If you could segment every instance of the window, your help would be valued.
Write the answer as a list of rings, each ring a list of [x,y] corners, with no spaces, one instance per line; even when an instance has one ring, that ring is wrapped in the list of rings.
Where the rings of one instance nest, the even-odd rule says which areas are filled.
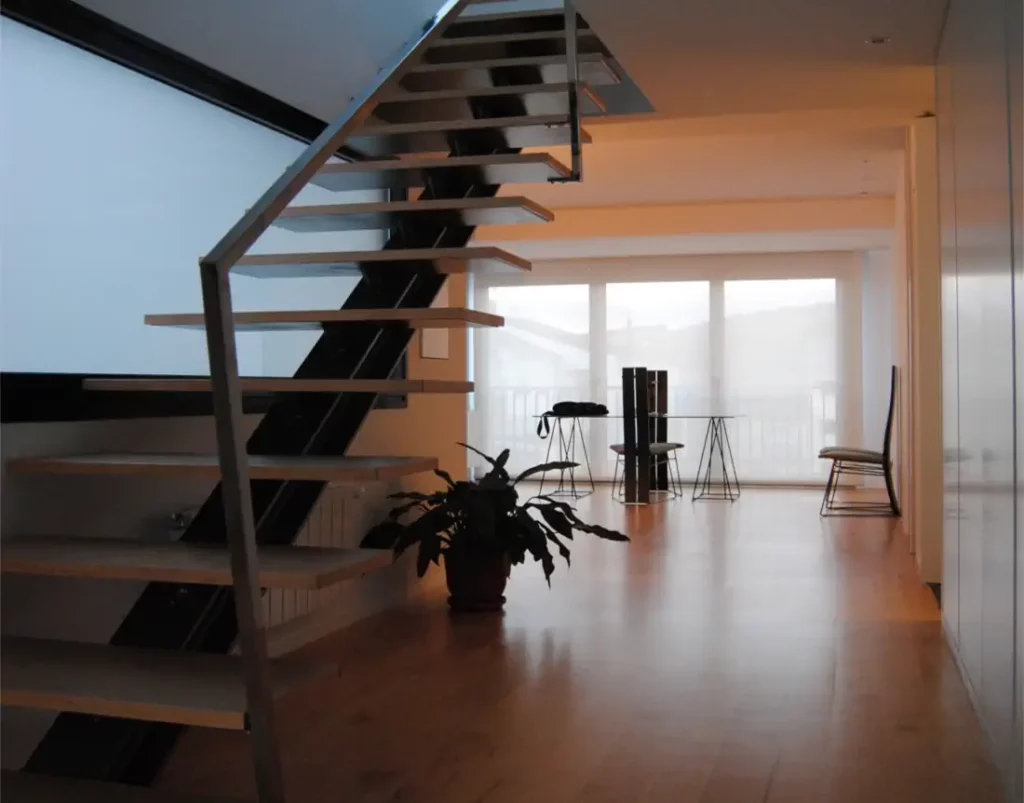
[[[605,402],[613,416],[621,414],[621,368],[636,365],[669,372],[669,414],[699,417],[669,421],[669,439],[685,444],[679,460],[684,476],[695,476],[707,423],[701,416],[713,413],[739,416],[727,425],[740,477],[746,481],[801,482],[822,480],[828,465],[816,457],[820,448],[841,441],[859,445],[864,410],[887,400],[862,399],[862,349],[864,369],[888,374],[888,341],[875,333],[862,341],[861,310],[884,318],[891,309],[884,281],[861,285],[861,255],[852,253],[653,258],[553,264],[550,273],[543,264],[513,286],[500,286],[501,276],[479,277],[475,294],[477,306],[505,316],[506,328],[474,334],[475,406],[470,415],[471,438],[491,453],[511,448],[513,470],[544,460],[549,444],[536,436],[537,416],[562,399]],[[615,460],[608,446],[624,439],[621,418],[583,422],[594,478],[611,480]],[[614,281],[627,274],[631,282]]]
[[[544,461],[548,443],[537,438],[537,417],[559,400],[590,399],[589,313],[589,290],[586,284],[552,286],[493,287],[486,290],[486,310],[505,317],[505,327],[492,331],[481,330],[475,333],[474,342],[476,389],[470,437],[474,446],[493,456],[509,447],[515,456],[515,465],[523,467]]]
[[[837,415],[836,279],[793,279],[783,280],[726,281],[724,287],[723,401],[727,410],[745,416],[732,424],[731,440],[736,459],[753,476],[777,479],[803,479],[824,474],[829,467],[816,456],[821,447],[835,443]]]

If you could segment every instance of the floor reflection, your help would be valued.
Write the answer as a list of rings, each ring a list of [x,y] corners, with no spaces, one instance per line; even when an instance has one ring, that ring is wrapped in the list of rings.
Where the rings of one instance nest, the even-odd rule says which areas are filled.
[[[600,494],[580,503],[582,517],[629,531],[630,545],[576,538],[570,570],[560,562],[549,589],[537,565],[517,567],[509,584],[505,614],[450,617],[439,587],[412,605],[374,617],[308,648],[309,654],[339,661],[341,679],[290,699],[280,718],[290,790],[299,801],[414,801],[418,803],[749,803],[993,803],[999,799],[982,738],[949,652],[944,648],[935,601],[919,582],[897,522],[882,520],[819,520],[817,492],[746,490],[736,504],[679,502],[629,509]],[[182,792],[252,794],[245,736],[193,731],[183,741],[161,783]]]

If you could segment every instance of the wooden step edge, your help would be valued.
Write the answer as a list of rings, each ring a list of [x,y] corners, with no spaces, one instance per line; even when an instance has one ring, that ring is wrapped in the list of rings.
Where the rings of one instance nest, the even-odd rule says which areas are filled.
[[[316,325],[346,323],[393,323],[430,328],[429,323],[442,328],[463,323],[471,323],[481,326],[502,327],[505,320],[500,316],[462,308],[445,307],[421,309],[382,309],[237,312],[233,317],[236,326],[267,324],[312,324]],[[144,321],[146,325],[159,326],[205,326],[205,316],[201,313],[146,314]]]
[[[135,539],[94,538],[78,536],[29,535],[6,538],[0,550],[0,572],[8,574],[230,586],[232,582],[230,556],[225,546]],[[367,550],[304,546],[264,546],[257,549],[260,587],[302,590],[318,590],[377,571],[393,563],[390,553]]]
[[[237,799],[198,797],[194,795],[155,790],[145,787],[88,780],[48,776],[33,773],[4,770],[0,775],[0,794],[4,803],[243,803]]]
[[[436,394],[465,394],[473,392],[473,382],[447,380],[373,379],[296,379],[284,377],[242,377],[240,381],[242,391],[254,393],[363,393]],[[118,378],[104,377],[86,378],[82,381],[85,390],[127,392],[140,391],[163,392],[210,392],[212,388],[210,377],[141,377],[132,376]]]
[[[550,115],[521,116],[488,118],[472,118],[436,121],[432,122],[395,123],[375,122],[360,127],[357,136],[409,135],[450,131],[486,130],[492,128],[547,127],[553,128],[570,125],[569,117],[563,114]]]
[[[555,217],[552,212],[539,204],[523,196],[497,196],[493,197],[372,202],[349,204],[326,204],[290,206],[281,211],[279,217],[328,216],[334,215],[339,216],[372,213],[414,213],[423,214],[433,212],[468,212],[480,210],[510,209],[521,208],[549,221]]]
[[[564,16],[564,11],[560,8],[537,9],[493,10],[486,7],[491,3],[501,2],[499,0],[481,0],[481,2],[471,2],[451,26],[446,34],[463,23],[498,22],[513,19],[520,19],[538,17],[542,18],[554,16]],[[481,8],[480,13],[476,13],[476,8]]]
[[[545,83],[471,88],[459,88],[413,92],[397,87],[382,100],[380,104],[400,104],[418,102],[426,102],[509,96],[567,94],[571,85],[566,82]],[[589,84],[581,83],[578,88],[581,93],[590,89]]]
[[[248,718],[241,659],[237,656],[111,646],[102,644],[5,636],[0,642],[0,701],[3,705],[234,730],[247,730]],[[272,692],[276,700],[315,678],[339,673],[336,665],[317,664],[284,658],[272,660]]]
[[[312,252],[292,254],[265,254],[244,256],[235,265],[242,268],[284,264],[307,265],[326,264],[413,262],[418,261],[437,263],[441,273],[465,272],[454,270],[452,263],[467,263],[471,261],[490,261],[501,262],[525,272],[532,270],[532,262],[500,248],[488,246],[470,246],[465,248],[407,249],[343,252]],[[568,176],[568,168],[562,167],[562,172]]]
[[[177,453],[154,454],[136,453],[99,453],[95,454],[12,458],[5,463],[9,473],[58,476],[153,477],[216,480],[222,475],[216,455]],[[273,456],[249,455],[247,461],[249,479],[304,480],[345,483],[384,482],[434,470],[438,467],[438,459],[430,457],[413,457],[399,458],[365,457]]]
[[[563,167],[559,161],[548,153],[512,153],[469,156],[415,156],[399,159],[355,161],[347,163],[339,163],[326,165],[318,171],[317,176],[325,176],[343,174],[388,171],[440,169],[450,169],[528,164],[549,164],[554,168]]]
[[[545,31],[487,34],[461,37],[455,36],[443,36],[433,42],[430,49],[444,49],[461,46],[470,47],[540,41],[555,40],[565,41],[566,36],[564,28]],[[579,40],[585,38],[600,40],[595,31],[587,27],[580,27],[577,32]]]
[[[411,68],[410,74],[424,74],[444,72],[478,70],[487,70],[508,67],[521,67],[555,65],[561,65],[565,63],[565,55],[552,55],[548,56],[523,56],[440,63],[420,63]],[[585,63],[606,63],[608,59],[603,53],[580,53],[577,60],[581,66]]]

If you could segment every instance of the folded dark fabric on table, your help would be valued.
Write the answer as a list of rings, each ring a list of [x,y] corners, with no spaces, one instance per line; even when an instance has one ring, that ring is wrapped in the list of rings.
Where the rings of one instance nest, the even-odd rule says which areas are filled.
[[[567,418],[600,417],[609,415],[609,409],[603,404],[591,402],[563,401],[554,404],[552,409],[542,414],[537,427],[537,434],[542,440],[550,434],[550,423],[549,418]]]

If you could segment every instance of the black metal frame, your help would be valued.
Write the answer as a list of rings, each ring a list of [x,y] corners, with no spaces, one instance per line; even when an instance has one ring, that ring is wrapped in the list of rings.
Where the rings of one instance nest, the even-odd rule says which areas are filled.
[[[892,365],[890,376],[890,395],[881,456],[882,462],[832,458],[832,464],[819,512],[821,517],[901,517],[901,511],[895,488],[895,482],[892,472],[891,443],[894,426],[895,410],[898,391],[898,366]],[[888,501],[834,501],[843,475],[884,478]]]
[[[649,421],[650,443],[666,443],[668,439],[668,421],[666,417],[668,410],[668,382],[666,370],[648,371],[649,403],[651,415]],[[652,455],[650,485],[652,492],[668,491],[671,483],[668,464],[669,454]]]
[[[554,491],[548,491],[547,496],[567,497],[577,500],[593,494],[596,489],[582,426],[581,417],[575,416],[569,418],[558,416],[555,420],[555,425],[551,433],[544,462],[551,462],[551,454],[556,438],[559,445],[557,461],[576,463],[576,467],[560,470],[558,483]],[[576,481],[576,470],[582,467],[586,468],[588,490],[578,489]],[[576,456],[577,442],[581,448],[583,456],[582,466]],[[541,476],[539,493],[543,493],[547,472]],[[565,434],[563,421],[570,421],[568,438]],[[570,482],[566,488],[566,476]]]
[[[623,367],[622,374],[624,444],[624,476],[625,504],[649,504],[653,471],[650,451],[651,435],[649,410],[650,412],[649,371],[644,367]]]
[[[674,449],[662,455],[657,455],[656,460],[652,460],[652,468],[656,467],[659,473],[664,471],[665,477],[664,487],[651,488],[650,494],[659,497],[658,502],[667,501],[671,498],[680,498],[684,496],[681,472],[678,461],[678,449]],[[613,470],[612,487],[613,498],[626,504],[625,479],[625,470],[620,480],[618,472],[620,463],[625,464],[625,455],[617,453],[615,465]],[[675,468],[674,477],[672,470],[673,464]]]
[[[741,486],[736,469],[727,429],[727,416],[711,416],[709,418],[697,471],[693,486],[693,501],[707,500],[736,501],[741,495]],[[714,465],[717,456],[721,471],[721,480],[714,482]]]
[[[839,460],[833,461],[819,513],[823,517],[897,517],[901,515],[893,492],[887,501],[846,501],[837,503],[835,499],[839,486],[839,477],[846,475],[884,478],[888,487],[892,483],[891,470],[882,465]]]

